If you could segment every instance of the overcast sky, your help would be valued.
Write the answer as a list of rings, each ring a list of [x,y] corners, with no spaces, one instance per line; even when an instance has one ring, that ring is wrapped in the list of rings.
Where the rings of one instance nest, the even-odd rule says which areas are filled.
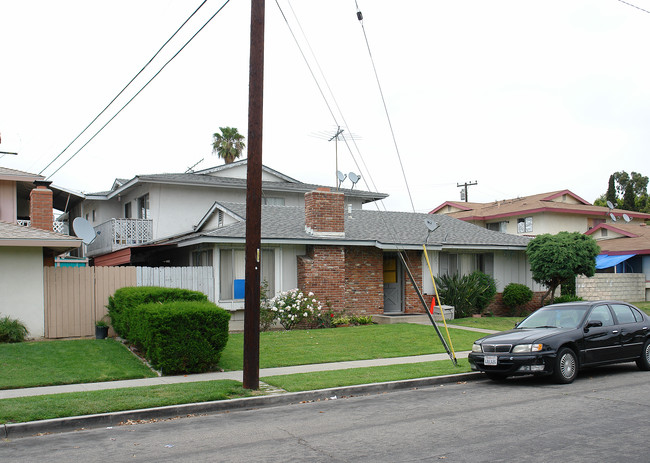
[[[427,212],[446,200],[460,200],[457,183],[479,182],[469,189],[469,200],[484,202],[568,188],[591,203],[606,190],[609,174],[622,170],[650,175],[650,59],[650,14],[617,0],[421,0],[357,0],[391,121],[406,180],[393,141],[354,0],[278,0],[319,80],[319,90],[274,0],[267,0],[263,163],[301,181],[334,186],[336,144],[323,138],[340,124],[357,137],[352,156],[345,143],[338,143],[338,170],[362,174],[360,188],[389,193],[386,209],[411,211],[407,182],[417,212]],[[0,0],[0,151],[18,151],[18,156],[1,156],[0,166],[37,173],[56,157],[144,65],[199,4],[201,0],[27,1]],[[197,168],[206,168],[223,162],[211,154],[211,135],[221,126],[232,126],[247,134],[250,1],[232,0],[190,44],[101,133],[50,179],[57,185],[84,192],[108,190],[116,177],[131,178],[138,174],[181,172],[203,159]],[[43,173],[50,175],[132,97],[224,2],[209,0],[180,34],[93,128]],[[629,0],[641,9],[650,10],[650,0]],[[320,92],[327,94],[330,111]]]

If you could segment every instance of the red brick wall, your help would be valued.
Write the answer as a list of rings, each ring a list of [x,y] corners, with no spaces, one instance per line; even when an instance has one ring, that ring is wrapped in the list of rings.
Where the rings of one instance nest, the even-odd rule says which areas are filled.
[[[403,277],[405,284],[405,313],[425,313],[425,310],[405,268]],[[420,251],[405,251],[406,257],[406,261],[413,277],[418,285],[422,284],[422,255]],[[431,297],[425,299],[429,304],[431,300]],[[420,285],[420,290],[422,291],[422,287]]]
[[[30,196],[30,215],[31,227],[51,231],[53,230],[53,192],[44,186],[40,185],[31,191]]]
[[[345,274],[345,308],[346,312],[359,315],[372,314],[382,314],[384,305],[383,288],[383,250],[376,248],[346,247]]]
[[[341,312],[345,306],[345,252],[342,246],[308,246],[307,255],[298,257],[298,287],[304,292],[313,292],[317,299],[328,306],[333,311]]]
[[[317,233],[344,233],[344,193],[331,192],[328,188],[319,188],[318,190],[309,192],[305,194],[305,226]]]

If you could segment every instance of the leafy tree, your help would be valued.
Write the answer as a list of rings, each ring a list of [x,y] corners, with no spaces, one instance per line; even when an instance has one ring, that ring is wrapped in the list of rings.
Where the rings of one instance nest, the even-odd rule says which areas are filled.
[[[599,254],[600,249],[595,240],[590,236],[584,235],[578,232],[561,232],[555,235],[543,234],[538,236],[529,242],[526,250],[530,263],[533,280],[548,287],[548,291],[542,296],[542,305],[549,293],[553,303],[556,288],[560,285],[571,280],[577,275],[584,275],[591,278],[595,273],[595,257]]]
[[[609,179],[607,192],[599,197],[594,201],[594,205],[601,206],[606,206],[607,201],[610,201],[615,207],[631,211],[646,212],[650,211],[650,204],[647,191],[649,178],[637,172],[632,172],[629,174],[625,171],[619,171],[610,175]]]
[[[237,128],[225,127],[220,127],[221,133],[214,133],[212,146],[213,148],[213,153],[224,160],[226,164],[230,164],[236,159],[240,157],[245,147],[244,136],[238,133]]]
[[[605,201],[609,201],[612,203],[611,204],[615,205],[617,201],[616,195],[615,178],[613,174],[609,176],[608,188],[605,197]]]

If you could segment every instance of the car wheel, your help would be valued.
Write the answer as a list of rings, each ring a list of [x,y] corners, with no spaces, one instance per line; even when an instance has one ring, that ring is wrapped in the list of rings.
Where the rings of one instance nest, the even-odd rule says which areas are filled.
[[[561,349],[560,350],[556,358],[553,376],[555,381],[560,384],[567,384],[573,382],[577,375],[578,364],[576,355],[572,349],[566,347]]]
[[[646,371],[650,371],[650,340],[647,340],[644,345],[641,357],[636,360],[636,363],[639,369]]]
[[[507,377],[508,376],[502,373],[488,372],[486,372],[487,377],[491,380],[494,381],[502,381],[506,379]]]

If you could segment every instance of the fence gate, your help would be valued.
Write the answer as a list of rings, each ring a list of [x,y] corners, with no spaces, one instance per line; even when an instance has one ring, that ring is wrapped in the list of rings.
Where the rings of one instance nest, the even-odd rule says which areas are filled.
[[[95,322],[107,314],[106,307],[108,297],[114,293],[116,289],[127,286],[136,286],[136,270],[132,267],[45,267],[44,277],[45,299],[45,338],[81,337],[93,336]]]

